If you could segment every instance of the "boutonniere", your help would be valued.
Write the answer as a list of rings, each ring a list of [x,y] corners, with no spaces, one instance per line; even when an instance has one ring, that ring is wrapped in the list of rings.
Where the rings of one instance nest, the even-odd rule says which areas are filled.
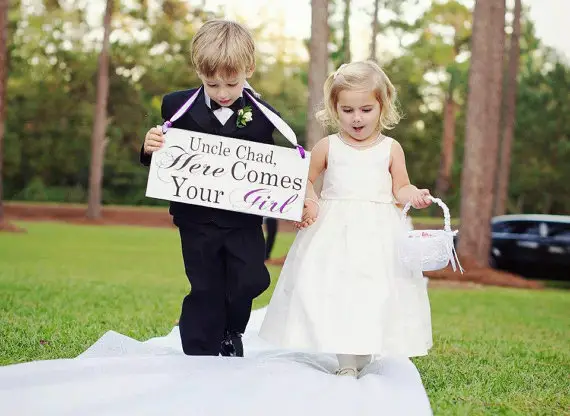
[[[252,109],[250,106],[246,106],[238,110],[237,117],[236,126],[239,128],[245,127],[245,126],[248,122],[252,120]]]

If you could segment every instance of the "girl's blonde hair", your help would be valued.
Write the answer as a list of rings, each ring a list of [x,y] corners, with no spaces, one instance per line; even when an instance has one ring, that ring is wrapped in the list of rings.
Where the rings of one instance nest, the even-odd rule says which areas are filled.
[[[337,108],[339,93],[344,90],[359,91],[369,91],[374,92],[376,98],[380,105],[381,109],[378,126],[379,131],[394,128],[396,124],[400,121],[401,117],[397,107],[397,96],[395,88],[383,70],[374,61],[360,61],[341,65],[337,70],[326,79],[324,86],[324,98],[322,108],[316,114],[316,118],[322,123],[324,127],[331,127],[337,129],[340,127],[339,119]]]
[[[206,22],[197,32],[192,40],[191,51],[192,62],[196,70],[207,77],[220,76],[230,76],[243,71],[253,70],[255,66],[255,45],[252,35],[245,26],[233,21],[215,19]]]

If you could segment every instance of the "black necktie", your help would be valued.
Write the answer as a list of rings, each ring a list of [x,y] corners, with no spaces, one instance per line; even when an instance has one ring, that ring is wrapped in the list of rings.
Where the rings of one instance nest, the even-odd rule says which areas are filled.
[[[229,106],[226,107],[229,108],[235,112],[243,108],[244,102],[244,101],[243,97],[239,97],[236,101]],[[221,106],[216,102],[214,100],[210,99],[210,107],[212,111],[214,111],[218,109],[224,107],[222,106]]]

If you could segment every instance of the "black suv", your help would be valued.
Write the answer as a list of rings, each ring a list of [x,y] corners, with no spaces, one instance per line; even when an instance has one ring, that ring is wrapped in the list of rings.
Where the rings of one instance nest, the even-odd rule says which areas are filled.
[[[514,272],[528,277],[552,279],[561,279],[570,280],[570,216],[530,214],[522,214],[520,215],[507,215],[494,217],[491,222],[492,226],[492,244],[490,262],[493,267]]]

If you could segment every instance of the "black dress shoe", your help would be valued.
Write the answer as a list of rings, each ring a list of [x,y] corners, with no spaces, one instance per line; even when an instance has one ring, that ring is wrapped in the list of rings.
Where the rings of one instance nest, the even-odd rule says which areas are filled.
[[[220,355],[228,357],[243,357],[244,353],[242,338],[242,334],[235,332],[226,332],[225,336],[221,344]]]

